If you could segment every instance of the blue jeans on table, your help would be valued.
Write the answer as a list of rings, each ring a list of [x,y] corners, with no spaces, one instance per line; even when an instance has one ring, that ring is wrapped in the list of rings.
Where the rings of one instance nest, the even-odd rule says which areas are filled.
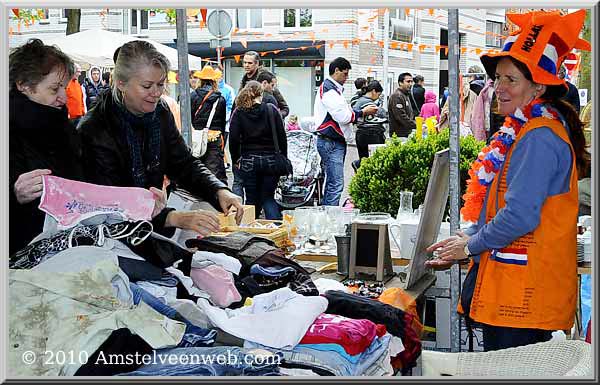
[[[270,175],[267,171],[273,169],[274,162],[272,154],[264,153],[266,154],[246,154],[241,157],[239,173],[242,179],[246,200],[246,204],[255,206],[255,217],[259,218],[262,209],[264,209],[266,219],[281,219],[282,217],[278,206],[274,198],[275,193],[280,177],[275,175]]]
[[[152,295],[145,290],[134,283],[130,283],[130,287],[133,294],[133,302],[137,305],[141,301],[142,301],[161,314],[171,319],[185,323],[186,327],[184,334],[181,341],[177,346],[182,348],[187,347],[209,346],[213,344],[217,333],[216,330],[210,330],[195,326],[170,306],[166,305],[157,298]]]
[[[322,205],[327,206],[339,206],[339,202],[344,188],[344,164],[346,153],[346,145],[344,142],[336,141],[319,136],[317,142],[317,148],[321,158],[326,177],[325,188]]]
[[[255,357],[251,349],[231,346],[221,346],[217,347],[160,349],[156,351],[157,358],[155,362],[143,366],[132,372],[121,374],[123,376],[280,376],[279,369],[280,356],[262,357]]]

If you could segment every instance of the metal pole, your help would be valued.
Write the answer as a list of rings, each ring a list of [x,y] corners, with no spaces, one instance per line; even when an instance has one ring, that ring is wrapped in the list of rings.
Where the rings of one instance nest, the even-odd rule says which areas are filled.
[[[187,18],[185,9],[176,9],[176,22],[177,40],[179,81],[178,84],[180,111],[182,126],[182,135],[186,144],[190,147],[192,143],[191,120],[190,86],[188,81],[189,77],[188,51],[187,30]]]
[[[459,142],[459,107],[460,103],[459,88],[459,20],[458,9],[448,9],[448,40],[449,52],[448,59],[449,81],[449,98],[450,136],[449,140],[450,154],[450,160],[449,164],[450,170],[449,190],[450,196],[450,230],[451,234],[455,234],[460,227],[459,209],[460,205],[459,199],[460,195]],[[450,344],[452,352],[460,352],[460,317],[456,310],[457,308],[461,286],[461,281],[460,266],[456,264],[452,266],[450,273],[450,297],[451,301],[450,318],[450,333],[451,339]]]
[[[220,38],[219,38],[217,46],[217,62],[219,69],[221,65],[221,53]]]
[[[386,7],[384,15],[384,36],[383,59],[383,99],[384,105],[387,109],[387,102],[389,94],[388,83],[388,67],[389,59],[388,61],[389,47],[389,9]]]

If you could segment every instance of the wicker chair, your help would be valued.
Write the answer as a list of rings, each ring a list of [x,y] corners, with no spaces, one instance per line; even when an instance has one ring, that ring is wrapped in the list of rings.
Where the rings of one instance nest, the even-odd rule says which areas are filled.
[[[554,376],[593,376],[591,345],[583,341],[575,340],[551,341],[488,352],[466,353],[449,353],[433,351],[422,351],[422,376],[439,376],[443,375],[458,376],[506,376],[510,377],[525,376],[547,377]]]

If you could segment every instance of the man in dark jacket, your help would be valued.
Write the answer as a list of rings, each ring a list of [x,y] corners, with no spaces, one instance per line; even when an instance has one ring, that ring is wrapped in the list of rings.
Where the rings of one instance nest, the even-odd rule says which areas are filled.
[[[256,80],[261,84],[263,91],[263,96],[262,103],[268,103],[273,104],[277,109],[278,107],[277,101],[273,95],[273,91],[275,90],[276,84],[276,77],[269,71],[264,70],[260,72]]]
[[[390,96],[388,104],[389,118],[389,123],[390,135],[395,134],[400,137],[408,137],[412,131],[416,126],[414,119],[415,115],[412,108],[409,95],[413,81],[410,73],[401,73],[398,78],[398,82],[399,88]]]
[[[566,68],[562,65],[558,73],[559,78],[565,80],[565,82],[569,88],[566,95],[562,99],[571,105],[576,110],[579,115],[580,112],[580,101],[579,92],[576,86],[570,82],[565,79],[566,75]]]
[[[88,111],[95,105],[98,95],[105,90],[110,88],[102,82],[100,69],[98,67],[92,66],[88,72],[88,76],[84,81],[83,86],[85,90],[86,95],[85,96],[86,107]]]
[[[416,75],[413,79],[414,83],[411,89],[410,96],[411,106],[416,116],[418,115],[424,102],[425,102],[425,98],[424,77],[420,75]]]
[[[259,61],[260,55],[254,51],[247,51],[243,58],[243,66],[245,73],[241,81],[238,93],[243,89],[247,82],[251,80],[257,80],[259,73],[268,70],[261,66]],[[289,113],[289,107],[280,91],[276,87],[273,90],[273,95],[277,102],[277,108],[279,109],[281,116],[285,119]]]

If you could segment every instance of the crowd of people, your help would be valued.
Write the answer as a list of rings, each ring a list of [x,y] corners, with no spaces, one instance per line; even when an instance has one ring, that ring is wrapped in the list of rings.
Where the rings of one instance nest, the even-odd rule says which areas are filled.
[[[42,176],[51,175],[108,186],[149,188],[156,200],[152,223],[155,232],[171,237],[175,229],[192,230],[204,237],[221,229],[217,212],[235,212],[238,224],[244,213],[242,202],[255,206],[256,218],[281,219],[280,209],[274,198],[281,172],[274,172],[281,155],[287,156],[286,132],[299,130],[299,123],[277,86],[277,76],[260,65],[260,54],[251,50],[243,56],[244,75],[237,91],[225,82],[221,71],[208,65],[190,74],[192,129],[210,129],[206,152],[200,157],[193,156],[181,134],[175,102],[165,92],[170,65],[167,58],[146,41],[128,41],[115,54],[115,68],[107,77],[92,65],[84,81],[80,82],[81,67],[58,49],[33,38],[9,54],[10,206],[10,254],[25,248],[43,229],[44,213],[38,209],[43,189]],[[570,328],[573,322],[576,281],[577,178],[589,174],[589,159],[578,114],[579,106],[576,87],[566,81],[561,61],[575,45],[585,49],[586,43],[557,28],[553,36],[561,42],[539,39],[530,44],[543,47],[532,52],[520,43],[531,28],[563,18],[563,25],[582,25],[581,11],[565,16],[551,13],[533,23],[535,12],[513,20],[524,32],[509,37],[500,54],[486,54],[481,57],[484,70],[473,66],[463,81],[461,96],[461,120],[470,134],[490,145],[473,165],[463,216],[476,225],[429,248],[440,256],[428,265],[445,269],[457,260],[471,259],[459,310],[483,326],[486,351],[548,340],[552,330]],[[408,137],[415,132],[418,117],[435,118],[440,129],[447,121],[449,98],[428,89],[424,77],[405,72],[397,76],[398,87],[384,104],[383,87],[378,80],[355,79],[356,94],[347,102],[343,92],[353,66],[340,56],[329,63],[328,74],[316,92],[313,110],[317,148],[325,178],[322,206],[339,206],[344,184],[344,165],[348,144],[355,137],[359,158],[352,166],[357,171],[371,144],[383,144],[388,136]],[[166,207],[167,195],[176,188],[183,188],[206,203],[205,209],[184,211]],[[550,45],[557,57],[539,59]],[[227,168],[232,167],[232,189],[228,187]],[[574,274],[552,274],[566,269]],[[553,305],[543,299],[551,293]],[[517,305],[519,312],[504,311]]]

